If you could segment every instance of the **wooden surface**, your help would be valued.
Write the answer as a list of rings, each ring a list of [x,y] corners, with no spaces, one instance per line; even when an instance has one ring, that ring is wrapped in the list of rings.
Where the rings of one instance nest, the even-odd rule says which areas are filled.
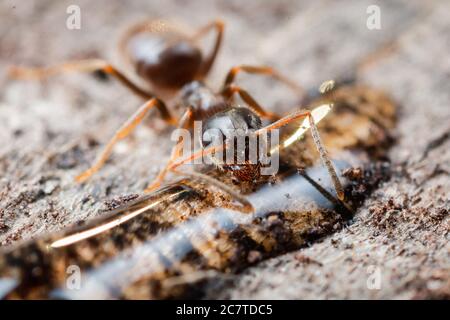
[[[159,120],[153,121],[150,129],[142,127],[134,139],[122,144],[108,165],[85,186],[74,185],[73,178],[93,160],[100,146],[139,104],[140,100],[113,81],[103,83],[88,75],[59,76],[43,83],[12,81],[5,76],[6,67],[11,64],[47,65],[78,57],[101,56],[121,64],[116,50],[116,39],[127,24],[146,18],[167,18],[179,21],[193,28],[205,24],[213,17],[220,17],[227,23],[224,44],[210,78],[211,85],[218,87],[228,69],[235,64],[268,64],[278,68],[308,88],[315,88],[324,80],[341,77],[354,73],[357,63],[379,48],[393,43],[394,50],[372,64],[359,75],[358,81],[383,89],[397,100],[399,106],[396,142],[390,153],[394,174],[390,181],[381,186],[358,212],[350,226],[305,249],[265,261],[241,273],[219,290],[209,292],[209,298],[450,298],[449,218],[450,124],[450,23],[448,19],[449,3],[445,1],[376,1],[381,9],[381,30],[368,30],[366,9],[373,1],[284,1],[221,1],[204,3],[199,1],[133,1],[129,4],[119,1],[76,1],[82,11],[82,30],[69,30],[65,27],[66,9],[74,1],[3,1],[0,6],[0,126],[0,244],[6,246],[95,216],[106,200],[125,194],[139,193],[152,179],[169,154],[169,144],[161,144],[161,137],[169,137],[170,133]],[[281,112],[293,109],[296,100],[286,90],[242,77],[255,96],[271,109]],[[369,268],[379,268],[382,279],[380,290],[370,290],[367,285],[370,274]],[[316,260],[319,264],[305,262],[304,256]]]

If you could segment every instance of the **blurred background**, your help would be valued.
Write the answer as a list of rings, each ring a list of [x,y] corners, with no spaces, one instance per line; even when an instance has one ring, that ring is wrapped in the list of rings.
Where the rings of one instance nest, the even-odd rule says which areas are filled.
[[[217,89],[229,68],[238,64],[265,64],[277,68],[308,89],[315,89],[322,81],[353,75],[358,64],[379,49],[388,48],[363,71],[358,74],[358,81],[384,90],[397,101],[399,121],[395,134],[396,142],[390,153],[393,166],[400,168],[397,177],[381,188],[358,213],[355,225],[304,251],[324,262],[317,276],[313,267],[296,264],[295,254],[289,254],[258,265],[239,275],[230,287],[214,297],[261,298],[380,298],[449,297],[450,291],[448,245],[448,225],[450,105],[450,3],[446,1],[380,1],[306,1],[301,0],[259,1],[157,1],[153,0],[131,1],[46,0],[26,1],[2,0],[0,4],[0,182],[0,245],[6,246],[96,215],[104,200],[122,194],[139,193],[155,175],[169,153],[170,144],[161,144],[161,137],[168,137],[170,132],[156,119],[150,128],[140,128],[135,138],[120,146],[109,164],[85,186],[74,185],[73,179],[96,155],[98,148],[142,102],[114,80],[103,82],[90,75],[76,74],[55,77],[42,82],[14,81],[5,76],[10,64],[46,66],[80,58],[102,57],[128,72],[118,54],[117,40],[128,25],[147,19],[170,19],[194,30],[215,18],[222,18],[226,24],[223,44],[208,81]],[[292,110],[298,101],[289,91],[266,80],[242,77],[242,81],[263,105],[281,113]],[[368,208],[391,198],[403,204],[399,214],[408,218],[398,220],[389,234],[364,223],[373,215]],[[368,291],[365,282],[367,265],[383,265],[386,282],[380,291]],[[67,7],[79,5],[81,16],[80,29],[67,29]],[[367,25],[371,15],[368,9],[372,4],[380,8],[380,28],[371,29]],[[437,214],[437,220],[427,220],[414,212],[418,208],[425,208],[427,215]],[[283,270],[273,274],[277,264],[284,264]],[[201,43],[206,47],[211,44],[210,37]]]

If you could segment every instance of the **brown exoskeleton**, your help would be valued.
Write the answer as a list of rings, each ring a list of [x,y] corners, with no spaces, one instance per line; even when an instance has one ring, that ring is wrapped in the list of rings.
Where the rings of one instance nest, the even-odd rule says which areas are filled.
[[[228,72],[222,87],[217,94],[202,82],[211,68],[221,45],[224,25],[221,21],[216,20],[201,28],[192,36],[186,35],[171,25],[163,22],[154,22],[139,24],[129,29],[120,43],[121,51],[133,66],[137,75],[148,82],[155,91],[166,90],[179,91],[181,95],[180,103],[187,109],[178,121],[172,116],[163,100],[155,94],[136,85],[121,72],[110,64],[102,60],[85,60],[66,63],[58,66],[45,68],[30,68],[12,67],[11,75],[18,78],[43,78],[63,72],[72,71],[92,72],[101,71],[113,76],[136,94],[147,100],[119,129],[105,147],[92,167],[75,178],[79,182],[84,182],[102,167],[111,153],[114,145],[120,140],[128,136],[145,117],[150,110],[155,107],[160,111],[164,120],[168,123],[189,130],[195,120],[206,120],[206,128],[215,128],[224,134],[224,129],[235,131],[239,129],[257,136],[265,132],[279,128],[295,120],[308,119],[304,128],[310,127],[320,155],[332,178],[339,198],[343,199],[343,191],[333,167],[323,148],[311,111],[297,111],[283,118],[266,110],[245,90],[233,83],[238,72],[269,75],[287,85],[298,93],[303,94],[302,88],[271,68],[263,66],[235,66]],[[176,162],[180,155],[180,141],[174,148],[168,164],[161,172],[154,183],[149,186],[146,191],[154,190],[161,184],[167,172],[177,172],[176,168],[190,160],[225,149],[229,146],[213,146],[202,150],[181,161]],[[232,166],[220,165],[220,168],[232,172],[239,180],[253,180],[258,178],[259,163]],[[211,30],[216,30],[217,36],[212,50],[208,55],[204,56],[198,45],[198,40]],[[204,179],[233,195],[250,211],[248,202],[224,184],[200,173],[190,173],[195,177]],[[248,106],[248,108],[238,107],[230,102],[237,93]],[[261,118],[278,121],[262,128]]]

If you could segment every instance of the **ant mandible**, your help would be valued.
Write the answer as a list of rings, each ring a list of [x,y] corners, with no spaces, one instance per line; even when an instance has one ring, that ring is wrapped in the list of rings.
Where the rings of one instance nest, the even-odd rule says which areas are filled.
[[[185,34],[174,26],[162,21],[141,23],[129,28],[120,42],[121,53],[134,67],[135,73],[149,84],[155,91],[164,90],[180,91],[181,97],[181,104],[186,107],[186,111],[178,121],[172,116],[163,100],[158,95],[135,84],[116,68],[106,61],[97,59],[74,61],[51,67],[37,68],[11,67],[10,75],[16,78],[41,79],[64,72],[103,72],[114,77],[133,92],[147,101],[121,126],[103,149],[95,163],[87,170],[76,177],[76,181],[84,182],[102,167],[110,155],[115,144],[129,135],[145,117],[150,110],[155,107],[160,111],[163,119],[169,124],[187,129],[191,128],[194,120],[207,120],[221,118],[220,123],[227,119],[229,123],[242,123],[240,128],[231,125],[230,129],[256,130],[255,134],[259,135],[264,131],[275,129],[302,118],[308,118],[313,136],[321,157],[333,180],[338,197],[343,199],[343,191],[333,167],[321,143],[311,112],[307,111],[296,112],[281,119],[274,113],[267,111],[245,90],[235,84],[235,78],[239,72],[268,75],[290,87],[302,95],[304,90],[291,80],[269,67],[240,65],[234,67],[228,72],[221,90],[217,94],[203,83],[214,62],[222,42],[224,25],[222,21],[216,20],[199,29],[191,37]],[[168,171],[176,172],[175,168],[187,161],[175,163],[180,153],[180,143],[176,143],[167,166],[161,171],[154,183],[145,190],[150,192],[160,185]],[[212,51],[205,57],[197,42],[212,30],[216,30],[216,38]],[[222,183],[203,174],[195,173],[196,177],[205,179],[231,194],[248,208],[246,200]],[[236,93],[248,105],[249,109],[237,107],[230,103]],[[249,172],[238,175],[243,170],[248,170],[250,166],[237,166],[232,170],[242,179],[254,175]],[[218,150],[217,146],[204,149],[199,153],[192,155],[190,159],[208,154]],[[265,128],[261,127],[261,117],[275,122]]]

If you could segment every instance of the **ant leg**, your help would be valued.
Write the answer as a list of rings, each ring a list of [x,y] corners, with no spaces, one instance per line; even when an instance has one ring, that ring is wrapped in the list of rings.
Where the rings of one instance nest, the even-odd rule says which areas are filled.
[[[205,174],[198,172],[194,171],[190,172],[181,172],[173,169],[169,169],[173,172],[180,175],[190,176],[191,178],[206,182],[207,184],[212,185],[229,194],[242,205],[239,210],[245,213],[250,213],[254,212],[254,208],[250,202],[244,197],[224,183],[220,181]]]
[[[303,97],[305,92],[305,90],[294,81],[281,74],[272,68],[265,66],[257,66],[242,65],[236,66],[231,68],[226,77],[223,86],[224,88],[228,86],[234,82],[235,78],[239,72],[245,72],[251,74],[257,74],[262,75],[262,74],[270,76],[279,81],[285,84],[293,90]]]
[[[145,189],[145,192],[149,192],[153,191],[159,187],[163,181],[169,169],[173,162],[181,156],[181,150],[183,142],[181,136],[176,145],[172,148],[171,156],[167,164],[160,172],[153,182]],[[194,110],[190,105],[187,110],[182,117],[179,122],[179,129],[187,129],[192,126],[194,118]]]
[[[308,117],[311,128],[311,132],[312,136],[320,155],[322,161],[332,179],[334,186],[336,192],[339,200],[344,200],[344,191],[333,165],[323,144],[318,130],[313,117],[309,113]]]
[[[83,182],[85,181],[102,167],[110,155],[115,144],[119,141],[127,137],[137,126],[145,117],[149,111],[154,107],[160,105],[165,107],[164,103],[160,100],[156,98],[152,98],[141,106],[119,129],[105,147],[98,157],[94,165],[84,172],[76,177],[76,182]]]
[[[266,127],[255,131],[255,135],[259,135],[270,130],[273,130],[284,126],[296,120],[304,118],[308,119],[307,123],[303,122],[300,127],[301,135],[296,138],[297,139],[310,127],[312,137],[320,156],[322,162],[326,168],[331,178],[337,195],[340,200],[344,200],[344,191],[333,165],[323,144],[313,116],[317,114],[318,122],[331,110],[331,105],[323,105],[316,108],[312,111],[303,111],[301,110],[285,117]],[[289,145],[285,143],[285,147]]]
[[[201,68],[199,73],[201,77],[206,76],[210,70],[214,62],[218,52],[220,48],[223,37],[224,23],[222,20],[218,19],[211,22],[197,31],[197,33],[193,36],[193,40],[197,40],[202,37],[211,30],[214,29],[216,30],[217,34],[214,46],[211,52],[205,60]]]
[[[122,73],[110,64],[103,60],[97,59],[92,59],[88,60],[83,60],[64,63],[63,64],[49,67],[37,68],[29,68],[12,66],[9,71],[10,76],[17,79],[37,79],[37,80],[49,77],[58,74],[68,72],[89,72],[102,71],[116,78],[126,87],[143,99],[148,100],[155,98],[153,94],[142,89],[136,85]],[[158,104],[157,107],[164,121],[172,125],[177,123],[176,119],[172,117],[166,106],[163,104]]]
[[[284,117],[273,123],[267,126],[256,131],[255,130],[255,135],[259,135],[267,131],[268,131],[280,128],[287,125],[293,121],[306,118],[310,113],[310,111],[304,110],[300,110]]]
[[[177,162],[173,162],[170,166],[169,164],[168,170],[172,170],[182,165],[190,162],[198,158],[217,152],[226,150],[228,146],[225,142],[223,145],[214,146],[206,148],[207,149],[202,149],[181,160]]]
[[[227,99],[231,98],[234,93],[238,93],[241,98],[249,105],[251,109],[257,113],[261,117],[266,118],[273,121],[281,118],[277,114],[267,111],[261,106],[256,101],[247,91],[237,86],[232,84],[224,88],[222,95]]]
[[[29,67],[11,66],[9,70],[9,76],[16,79],[20,79],[41,80],[61,73],[78,72],[84,72],[88,73],[92,72],[101,71],[116,78],[124,85],[137,95],[145,99],[149,99],[153,97],[153,94],[146,92],[134,84],[121,72],[104,60],[98,59],[86,59],[88,60],[71,61],[48,67]]]

